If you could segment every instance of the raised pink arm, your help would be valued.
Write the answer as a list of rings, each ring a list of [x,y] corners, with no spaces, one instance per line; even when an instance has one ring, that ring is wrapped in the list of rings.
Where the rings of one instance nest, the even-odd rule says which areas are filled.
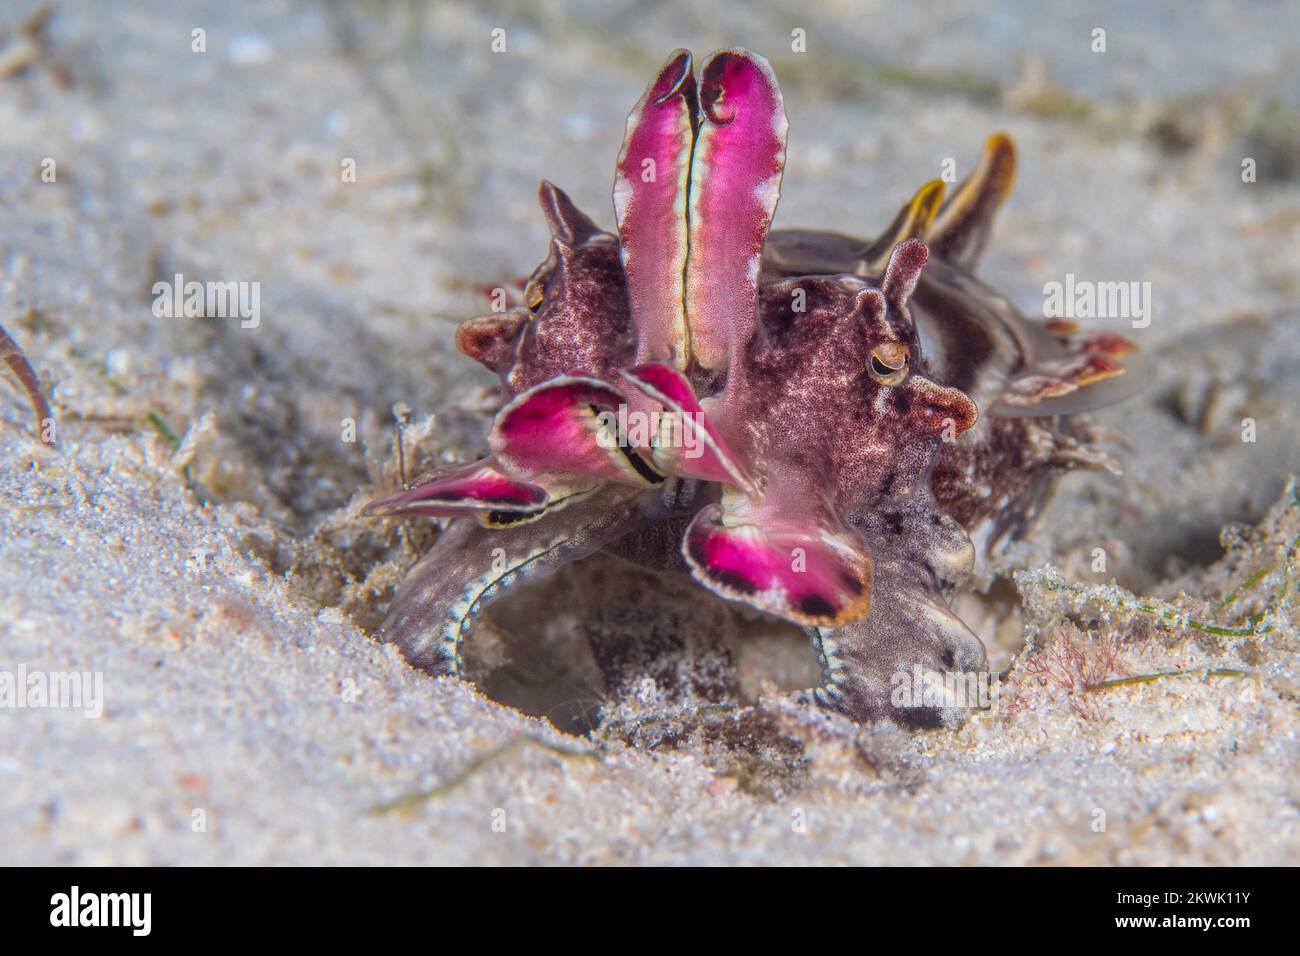
[[[692,160],[689,221],[689,248],[686,271],[686,312],[692,351],[700,364],[709,369],[725,369],[753,335],[757,320],[756,299],[760,257],[776,206],[784,163],[787,125],[782,98],[770,65],[761,57],[745,50],[726,50],[713,54],[703,65],[700,84],[700,124]]]
[[[663,362],[684,369],[689,352],[682,280],[687,256],[687,198],[697,101],[691,54],[686,50],[676,50],[628,117],[623,147],[618,161],[613,196],[633,321],[637,331],[636,363]]]

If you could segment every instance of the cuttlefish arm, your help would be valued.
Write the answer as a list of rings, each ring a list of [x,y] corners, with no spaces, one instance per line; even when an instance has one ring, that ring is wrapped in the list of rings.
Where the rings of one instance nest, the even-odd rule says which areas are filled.
[[[501,528],[488,528],[467,517],[453,522],[403,580],[380,631],[380,640],[397,644],[412,665],[438,675],[461,675],[463,644],[473,621],[487,606],[521,584],[545,576],[618,540],[643,524],[643,494],[632,488],[609,486],[548,514],[539,521]]]
[[[824,681],[810,694],[820,705],[843,713],[860,722],[889,718],[905,726],[919,728],[959,725],[972,710],[988,706],[989,679],[984,645],[950,608],[951,595],[969,573],[974,548],[958,524],[928,507],[906,510],[878,512],[855,521],[857,530],[872,541],[871,614],[838,628],[806,627],[821,661]]]

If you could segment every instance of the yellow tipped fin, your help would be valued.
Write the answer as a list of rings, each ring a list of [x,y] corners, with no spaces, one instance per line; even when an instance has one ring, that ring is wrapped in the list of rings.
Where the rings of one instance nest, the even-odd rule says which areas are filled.
[[[898,244],[911,238],[923,237],[942,202],[945,190],[942,180],[935,179],[923,185],[908,203],[902,207],[890,225],[870,246],[855,271],[862,275],[875,276],[882,274],[887,266],[891,252]]]
[[[986,243],[996,214],[1009,192],[1014,181],[1016,161],[1015,147],[1010,137],[1002,132],[989,137],[975,170],[963,181],[954,194],[942,208],[922,237],[930,245],[932,253],[969,270],[975,267]]]

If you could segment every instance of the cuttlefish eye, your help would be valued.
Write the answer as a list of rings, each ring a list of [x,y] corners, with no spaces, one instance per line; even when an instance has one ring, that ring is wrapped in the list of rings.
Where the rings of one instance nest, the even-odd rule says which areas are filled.
[[[907,377],[909,356],[907,346],[895,343],[887,343],[876,348],[871,355],[868,364],[868,371],[873,380],[882,385],[891,386],[899,384]]]

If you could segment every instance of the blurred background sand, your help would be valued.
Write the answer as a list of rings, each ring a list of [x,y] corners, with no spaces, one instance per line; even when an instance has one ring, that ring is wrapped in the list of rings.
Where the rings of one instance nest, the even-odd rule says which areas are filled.
[[[18,392],[0,391],[0,669],[102,671],[106,713],[0,709],[0,863],[528,862],[1295,863],[1300,840],[1297,639],[1288,565],[1300,527],[1287,477],[1300,463],[1300,6],[1294,3],[1104,3],[1056,11],[1007,3],[534,4],[2,2],[0,21],[0,320],[52,387],[60,448],[41,448]],[[790,113],[790,155],[776,224],[872,234],[950,157],[964,174],[990,132],[1006,129],[1019,144],[1020,172],[980,274],[1032,316],[1051,280],[1150,281],[1156,310],[1149,329],[1094,320],[1139,342],[1151,383],[1139,398],[1094,417],[1125,476],[1073,475],[986,595],[964,597],[961,610],[1010,674],[1000,711],[959,731],[914,735],[808,717],[763,687],[807,684],[812,656],[789,631],[702,599],[681,584],[609,565],[580,568],[493,616],[471,648],[474,672],[493,697],[554,718],[554,727],[451,681],[430,681],[370,637],[399,578],[433,530],[360,520],[358,505],[397,480],[391,406],[409,404],[408,466],[472,457],[493,408],[492,378],[451,347],[455,322],[486,310],[479,290],[528,273],[545,254],[547,234],[533,197],[546,176],[608,227],[613,164],[627,111],[671,49],[746,45],[773,61]],[[262,320],[155,318],[150,287],[179,272],[194,280],[260,282]],[[1208,670],[1246,676],[1166,678],[1086,693],[1077,681]],[[610,687],[599,664],[625,647],[649,649]],[[357,421],[359,441],[340,441],[342,420]]]

